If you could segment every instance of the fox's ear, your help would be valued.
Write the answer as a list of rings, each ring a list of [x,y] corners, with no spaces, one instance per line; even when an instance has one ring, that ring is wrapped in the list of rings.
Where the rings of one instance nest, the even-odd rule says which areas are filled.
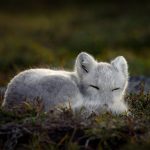
[[[123,56],[119,56],[115,58],[111,63],[118,71],[122,71],[127,78],[128,78],[128,65],[126,60]]]
[[[90,73],[90,72],[94,67],[94,65],[96,62],[92,56],[84,52],[81,52],[77,57],[75,65],[75,69],[77,72],[79,76],[83,76],[82,75]]]

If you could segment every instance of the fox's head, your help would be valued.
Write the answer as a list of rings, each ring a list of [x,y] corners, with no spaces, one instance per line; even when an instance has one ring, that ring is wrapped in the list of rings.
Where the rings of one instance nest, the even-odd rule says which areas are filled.
[[[124,94],[128,84],[128,66],[126,61],[124,57],[120,56],[111,61],[110,63],[98,62],[90,55],[86,53],[82,52],[77,57],[75,67],[75,71],[76,71],[79,78],[80,86],[80,90],[84,97],[85,97],[90,101],[97,102],[101,104],[103,106],[108,106],[108,109],[114,109],[114,111],[122,112],[127,110],[127,107],[124,105],[123,100]]]

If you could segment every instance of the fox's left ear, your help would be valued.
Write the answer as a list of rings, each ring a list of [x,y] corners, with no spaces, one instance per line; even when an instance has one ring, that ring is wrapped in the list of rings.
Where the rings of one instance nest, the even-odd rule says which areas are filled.
[[[111,63],[118,71],[122,71],[124,75],[128,78],[128,65],[126,60],[123,56],[119,56],[115,58]]]

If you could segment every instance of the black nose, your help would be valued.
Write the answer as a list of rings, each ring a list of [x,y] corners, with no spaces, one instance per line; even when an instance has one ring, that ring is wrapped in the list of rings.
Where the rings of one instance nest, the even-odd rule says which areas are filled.
[[[106,104],[102,105],[106,108],[108,107],[108,104],[104,103]]]

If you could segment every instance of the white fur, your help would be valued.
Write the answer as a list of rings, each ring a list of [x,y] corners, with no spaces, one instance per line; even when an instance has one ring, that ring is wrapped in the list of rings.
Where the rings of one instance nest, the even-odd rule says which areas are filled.
[[[78,55],[75,65],[75,68],[73,72],[59,71],[52,70],[48,69],[31,69],[20,73],[12,79],[8,85],[5,95],[3,106],[11,108],[13,106],[21,104],[25,99],[29,99],[31,102],[35,98],[39,97],[42,99],[44,106],[46,112],[51,108],[60,104],[66,104],[69,100],[74,111],[84,107],[88,113],[94,112],[98,113],[107,110],[117,114],[128,111],[128,108],[123,99],[128,83],[128,66],[126,61],[124,57],[120,56],[115,59],[110,63],[98,62],[90,55],[83,52]]]

